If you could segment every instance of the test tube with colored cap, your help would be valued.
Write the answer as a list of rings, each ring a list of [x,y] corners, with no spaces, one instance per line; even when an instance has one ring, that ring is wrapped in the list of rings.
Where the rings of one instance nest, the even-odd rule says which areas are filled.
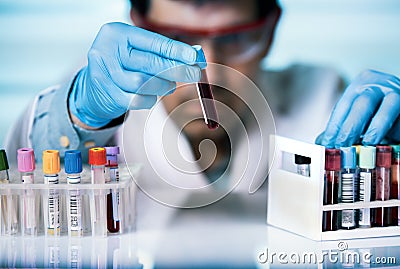
[[[201,77],[200,81],[196,85],[198,95],[202,111],[205,123],[206,123],[209,129],[213,130],[219,127],[217,109],[216,111],[215,103],[211,87],[208,80],[207,74],[205,69],[206,61],[200,45],[194,45],[193,47],[198,53],[198,57],[197,62],[199,62],[202,68],[201,73]]]
[[[392,159],[392,149],[390,146],[378,145],[376,148],[376,176],[372,180],[372,199],[378,201],[382,201],[389,200],[390,196],[391,165]],[[371,217],[372,222],[371,225],[375,227],[382,227],[387,226],[391,223],[390,216],[389,207],[379,207],[371,209],[372,219]]]
[[[338,201],[339,178],[341,167],[341,154],[339,149],[325,149],[325,161],[324,194],[323,201],[324,205],[337,204]],[[338,229],[339,225],[338,216],[337,211],[332,210],[328,210],[323,212],[323,216],[322,231],[333,231]]]
[[[48,191],[48,199],[45,200],[46,210],[45,216],[45,220],[47,227],[47,231],[46,235],[60,235],[60,228],[61,224],[60,217],[60,194],[58,189],[50,187]],[[60,161],[59,150],[44,150],[43,153],[43,163],[44,183],[50,185],[59,183]]]
[[[22,148],[17,151],[18,170],[20,173],[21,178],[21,182],[26,186],[26,190],[24,191],[24,195],[22,199],[23,206],[22,207],[22,222],[23,226],[22,231],[23,235],[37,235],[37,209],[35,208],[36,200],[35,193],[31,188],[30,190],[29,184],[34,184],[34,180],[35,160],[34,152],[32,148]]]
[[[340,191],[340,198],[339,200],[343,203],[354,203],[356,200],[356,191],[357,193],[356,184],[356,165],[357,167],[356,158],[356,147],[341,147],[341,164],[342,170],[341,174],[339,187]],[[352,229],[356,228],[356,210],[354,209],[341,210],[341,229]]]
[[[68,220],[68,232],[69,236],[82,236],[83,232],[82,223],[82,198],[79,189],[72,189],[69,191],[68,208],[67,216]],[[82,158],[80,150],[70,150],[65,152],[65,156],[64,161],[65,171],[67,175],[67,183],[71,185],[76,185],[81,183],[82,162]]]
[[[392,145],[392,155],[391,176],[391,184],[390,193],[391,191],[390,199],[400,200],[400,149],[400,145]],[[400,225],[400,207],[392,207],[390,208],[391,212],[391,224],[396,226]]]
[[[93,194],[94,196],[91,202],[92,235],[97,236],[106,236],[107,234],[106,215],[107,217],[106,207],[105,190],[94,190]],[[91,166],[91,176],[92,184],[105,184],[105,165],[107,164],[106,157],[106,149],[99,147],[89,149],[89,163]]]
[[[112,193],[107,194],[107,228],[110,233],[116,233],[120,231],[120,227],[119,206],[120,205],[119,196],[120,194],[118,190],[114,189],[110,191]],[[112,147],[105,147],[106,151],[106,156],[107,160],[106,169],[107,170],[106,174],[109,177],[109,181],[114,183],[119,181],[118,156],[120,150],[118,146],[114,146]]]
[[[359,177],[359,201],[366,202],[371,201],[371,183],[375,175],[376,153],[376,148],[373,146],[361,146],[359,156],[359,166],[360,170]],[[371,227],[371,221],[370,208],[363,208],[358,212],[360,213],[358,223],[359,228],[367,228]]]
[[[17,205],[17,197],[13,196],[8,190],[7,193],[1,196],[0,202],[1,204],[0,211],[1,209],[1,234],[17,234],[18,230]],[[0,153],[0,184],[9,184],[9,172],[8,174],[9,166],[7,156],[5,150],[1,148]]]

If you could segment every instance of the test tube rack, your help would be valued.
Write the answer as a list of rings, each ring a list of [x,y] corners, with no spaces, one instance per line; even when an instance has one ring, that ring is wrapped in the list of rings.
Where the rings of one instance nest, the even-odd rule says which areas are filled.
[[[0,184],[0,199],[1,235],[24,236],[53,236],[48,231],[47,227],[48,219],[49,193],[57,193],[60,203],[60,228],[57,235],[64,236],[71,236],[71,229],[68,228],[71,221],[68,217],[68,212],[70,209],[70,195],[79,193],[81,198],[82,226],[82,231],[81,236],[97,236],[94,231],[94,215],[96,210],[94,200],[96,196],[102,196],[103,206],[107,209],[107,201],[106,196],[113,192],[119,193],[119,208],[120,228],[117,233],[104,233],[105,236],[116,234],[122,234],[127,233],[135,229],[135,207],[136,185],[133,178],[140,170],[140,166],[131,166],[130,168],[120,168],[120,181],[103,184],[91,184],[90,167],[84,167],[81,177],[81,184],[67,184],[66,173],[60,173],[59,178],[59,184],[45,184],[43,178],[43,172],[37,169],[34,174],[35,178],[35,184],[21,184],[18,173],[10,173],[10,184]],[[29,207],[34,213],[34,220],[36,231],[33,235],[26,234],[24,220],[27,210],[24,206],[24,199],[28,191],[34,199],[35,203]],[[12,231],[9,219],[11,210],[15,212],[17,228]],[[107,217],[105,213],[104,218],[104,230],[107,231]]]
[[[268,200],[267,223],[278,228],[318,241],[379,237],[400,235],[400,226],[396,226],[365,228],[358,228],[350,230],[322,231],[322,225],[323,211],[353,209],[387,207],[391,207],[400,206],[400,200],[395,200],[347,203],[342,203],[331,205],[323,205],[324,178],[325,162],[325,147],[303,142],[275,135],[270,140],[269,164],[270,170],[268,181]],[[311,158],[310,171],[310,177],[300,175],[290,169],[285,156],[295,154],[305,156]]]

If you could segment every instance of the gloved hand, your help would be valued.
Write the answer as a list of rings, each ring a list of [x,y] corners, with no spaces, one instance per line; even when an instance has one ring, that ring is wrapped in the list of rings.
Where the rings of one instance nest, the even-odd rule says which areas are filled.
[[[161,35],[136,27],[121,23],[110,23],[102,26],[88,54],[88,65],[81,70],[77,76],[71,91],[69,99],[69,108],[71,113],[83,123],[94,128],[103,127],[113,119],[122,115],[129,109],[143,109],[150,108],[157,102],[157,97],[172,93],[176,86],[176,81],[183,82],[195,82],[199,81],[201,74],[200,66],[196,65],[197,53],[194,48],[181,42],[175,41]]]
[[[316,143],[330,148],[344,146],[350,146],[361,139],[361,142],[366,145],[374,145],[378,144],[385,138],[393,142],[400,142],[400,80],[395,76],[372,70],[366,70],[357,76],[355,80],[349,85],[341,98],[335,106],[325,130],[317,139]]]

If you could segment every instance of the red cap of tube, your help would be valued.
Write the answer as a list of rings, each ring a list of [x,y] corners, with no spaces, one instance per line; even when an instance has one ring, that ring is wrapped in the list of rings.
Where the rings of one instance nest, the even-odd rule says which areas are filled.
[[[326,149],[325,152],[325,170],[332,171],[340,171],[341,169],[341,153],[339,149]]]
[[[377,146],[376,147],[376,167],[380,167],[389,168],[391,167],[392,149],[390,146],[385,146],[379,145]]]
[[[92,165],[106,165],[107,162],[106,157],[106,152],[105,148],[97,147],[98,148],[93,148],[89,149],[89,164]]]

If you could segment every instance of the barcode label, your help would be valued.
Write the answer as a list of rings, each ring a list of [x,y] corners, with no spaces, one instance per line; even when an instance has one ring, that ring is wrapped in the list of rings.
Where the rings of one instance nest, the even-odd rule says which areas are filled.
[[[111,181],[119,181],[119,172],[118,168],[110,167],[109,171],[110,175]]]
[[[49,190],[48,203],[48,228],[52,229],[56,229],[60,227],[60,200],[59,191],[57,190],[51,189]],[[45,183],[50,184],[58,184],[58,176],[56,175],[45,175],[44,178]]]
[[[355,202],[355,174],[351,173],[342,173],[341,190],[341,201],[344,203],[351,203]],[[350,228],[355,226],[356,225],[355,220],[355,210],[343,210],[342,213],[342,227],[346,228]]]
[[[362,201],[370,201],[371,197],[371,173],[367,172],[360,172],[360,195],[359,200]]]
[[[355,194],[355,183],[354,185],[355,179],[355,174],[347,173],[342,173],[342,182],[341,197],[343,203],[351,203],[355,202],[354,198]]]
[[[343,210],[342,213],[342,227],[348,228],[355,227],[356,223],[355,224],[355,219],[356,213],[355,215],[355,210]]]
[[[59,182],[58,176],[56,175],[48,175],[44,176],[44,182],[47,184],[58,184]]]
[[[72,231],[80,231],[81,229],[81,196],[79,195],[79,191],[71,191],[70,194],[70,226]]]
[[[120,221],[119,214],[120,195],[119,191],[115,190],[112,192],[113,208],[113,217],[114,221]],[[110,167],[109,171],[110,173],[110,177],[112,182],[118,182],[119,180],[119,171],[118,167]]]
[[[49,223],[48,228],[59,228],[60,226],[60,199],[59,194],[57,190],[50,190],[49,192],[48,205],[48,209]]]
[[[360,172],[360,178],[359,176],[360,182],[360,189],[359,200],[362,201],[370,201],[371,193],[371,180],[372,174],[369,172]],[[362,226],[370,226],[370,211],[369,207],[364,209],[360,209],[359,221],[359,225]]]

